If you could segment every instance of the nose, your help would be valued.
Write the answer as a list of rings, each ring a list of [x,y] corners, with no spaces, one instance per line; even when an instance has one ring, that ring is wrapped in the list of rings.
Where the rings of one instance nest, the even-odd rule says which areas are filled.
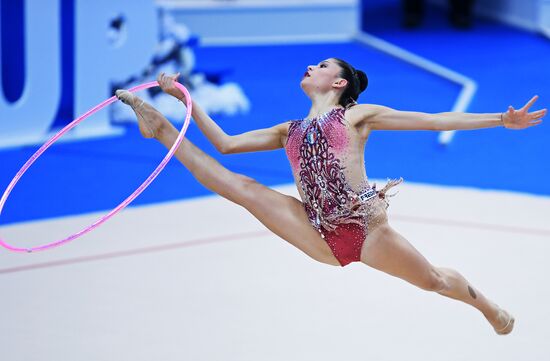
[[[310,71],[314,68],[312,67],[314,66],[310,65],[307,67],[308,71]]]

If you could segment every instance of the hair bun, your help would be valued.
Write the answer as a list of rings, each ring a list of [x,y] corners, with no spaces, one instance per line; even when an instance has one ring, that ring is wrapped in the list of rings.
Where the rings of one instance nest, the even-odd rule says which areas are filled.
[[[362,92],[367,88],[368,84],[368,78],[366,74],[362,71],[360,70],[356,70],[357,77],[359,81],[359,84],[360,92]]]

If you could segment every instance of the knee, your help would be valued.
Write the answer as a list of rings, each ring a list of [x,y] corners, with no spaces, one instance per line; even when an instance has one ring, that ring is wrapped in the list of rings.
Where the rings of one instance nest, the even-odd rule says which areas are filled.
[[[236,174],[234,179],[233,188],[234,186],[234,191],[238,194],[241,201],[239,203],[245,205],[250,202],[254,202],[257,192],[257,188],[263,186],[253,178],[240,174]]]
[[[447,288],[447,282],[445,276],[435,268],[432,268],[422,284],[419,286],[424,290],[432,292],[441,292]]]
[[[260,184],[254,179],[245,175],[240,174],[236,174],[235,183],[236,181],[236,186],[242,191],[246,193],[253,193],[255,187],[259,186]]]

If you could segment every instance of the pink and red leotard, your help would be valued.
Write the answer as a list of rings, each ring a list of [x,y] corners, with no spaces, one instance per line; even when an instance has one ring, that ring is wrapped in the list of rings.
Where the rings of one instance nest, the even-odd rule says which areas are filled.
[[[384,194],[388,189],[401,182],[401,180],[391,181],[380,191],[368,184],[364,163],[364,141],[358,136],[351,133],[356,131],[345,121],[345,108],[335,108],[316,118],[291,121],[288,132],[288,138],[285,149],[292,168],[296,183],[310,222],[321,234],[342,266],[360,260],[361,250],[368,233],[381,219],[385,219],[385,209],[387,205]]]

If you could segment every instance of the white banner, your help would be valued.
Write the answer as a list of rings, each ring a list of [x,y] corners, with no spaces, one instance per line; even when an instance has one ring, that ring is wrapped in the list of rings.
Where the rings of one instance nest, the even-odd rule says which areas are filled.
[[[550,0],[539,0],[540,7],[539,14],[540,28],[543,34],[550,38]]]
[[[70,74],[70,69],[63,69],[61,56],[63,47],[61,32],[61,0],[24,0],[24,15],[23,30],[25,43],[23,65],[25,74],[22,95],[14,102],[9,102],[0,90],[0,148],[42,143],[51,136],[50,132],[60,105],[62,90],[62,77],[71,77],[74,82],[74,93],[71,100],[74,106],[73,119],[111,96],[111,87],[114,82],[125,78],[137,69],[141,69],[148,64],[157,42],[158,25],[157,10],[152,0],[75,0],[74,28],[67,31],[74,31],[74,54],[70,54],[74,59],[74,74]],[[90,123],[84,122],[73,130],[66,138],[76,139],[117,134],[119,130],[112,126],[107,112],[103,112]],[[121,40],[114,43],[109,39],[109,25],[114,19],[120,19],[124,24],[121,34]],[[0,54],[9,52],[10,48],[2,43]],[[1,17],[5,22],[10,20],[8,16]]]

